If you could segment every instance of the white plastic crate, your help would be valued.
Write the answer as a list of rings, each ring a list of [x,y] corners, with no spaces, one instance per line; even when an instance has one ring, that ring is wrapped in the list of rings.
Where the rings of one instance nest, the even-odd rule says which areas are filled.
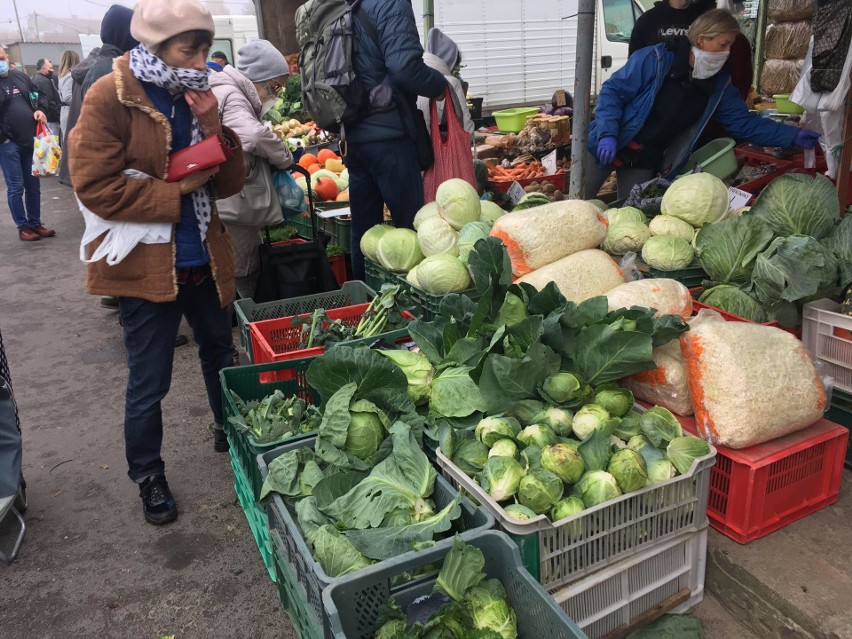
[[[678,536],[601,570],[554,594],[554,598],[571,619],[592,639],[605,637],[680,593],[685,600],[668,612],[683,614],[703,600],[708,530],[706,524],[700,531]]]
[[[507,532],[520,547],[525,567],[537,578],[547,591],[551,593],[588,575],[637,552],[658,545],[661,541],[704,528],[708,524],[707,511],[711,467],[715,464],[716,450],[712,446],[709,454],[696,460],[688,473],[619,497],[554,523],[545,514],[526,521],[519,521],[508,516],[502,506],[491,498],[483,488],[448,459],[439,448],[436,452],[437,465],[446,479],[454,486],[485,508],[495,517],[499,529]]]
[[[824,372],[833,378],[835,386],[847,392],[852,392],[852,317],[840,313],[841,304],[828,299],[822,299],[804,305],[803,314],[803,325],[802,340],[805,346],[817,361],[822,363],[825,368]]]

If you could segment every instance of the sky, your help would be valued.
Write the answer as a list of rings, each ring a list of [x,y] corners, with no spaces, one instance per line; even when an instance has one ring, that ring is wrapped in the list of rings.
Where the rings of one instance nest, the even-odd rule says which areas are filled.
[[[17,31],[17,25],[13,2],[16,3],[22,26],[26,31],[28,22],[36,11],[39,15],[39,30],[46,32],[58,27],[58,23],[52,20],[60,21],[72,17],[98,19],[102,17],[107,8],[113,4],[121,4],[131,7],[135,4],[135,0],[58,0],[1,0],[0,5],[0,31]],[[236,14],[243,13],[250,0],[222,0],[214,2],[209,0],[202,0],[211,7],[214,13],[220,13],[223,6],[227,8],[228,13]]]

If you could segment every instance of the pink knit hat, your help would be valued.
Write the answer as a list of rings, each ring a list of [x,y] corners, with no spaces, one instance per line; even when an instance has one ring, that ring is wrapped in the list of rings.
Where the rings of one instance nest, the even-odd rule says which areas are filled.
[[[162,43],[172,37],[184,32],[196,30],[208,31],[212,37],[215,31],[214,22],[211,14],[207,8],[197,0],[139,0],[134,9],[130,27],[131,35],[152,52]]]

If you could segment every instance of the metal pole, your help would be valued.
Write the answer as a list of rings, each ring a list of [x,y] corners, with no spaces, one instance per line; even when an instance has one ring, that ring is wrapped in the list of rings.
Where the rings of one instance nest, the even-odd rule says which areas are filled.
[[[423,0],[423,43],[425,48],[427,41],[428,31],[434,27],[434,0]]]
[[[20,19],[17,6],[16,0],[12,0],[19,31],[20,37],[22,42],[27,42],[22,28]]]
[[[765,40],[765,36],[767,25],[767,10],[768,2],[765,0],[759,0],[758,5],[755,39],[754,56],[754,85],[757,91],[760,92],[760,81],[763,63]]]
[[[38,14],[34,12],[33,15],[34,15],[34,19],[36,34],[36,42],[40,42],[40,33],[38,25]]]
[[[588,155],[587,148],[588,131],[590,116],[590,102],[592,67],[592,61],[594,53],[595,0],[580,0],[578,14],[574,93],[574,107],[572,129],[571,158],[572,159],[569,189],[569,198],[584,199],[585,163]]]

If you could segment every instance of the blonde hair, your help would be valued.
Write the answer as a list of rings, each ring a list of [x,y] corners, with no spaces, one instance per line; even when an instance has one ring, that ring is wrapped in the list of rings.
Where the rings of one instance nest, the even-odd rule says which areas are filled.
[[[80,57],[77,52],[70,50],[66,50],[62,55],[60,62],[59,73],[59,78],[63,77],[69,73],[73,67],[80,63]]]
[[[692,46],[697,46],[699,36],[711,40],[719,36],[726,34],[740,34],[740,28],[739,24],[732,14],[723,9],[713,9],[699,16],[691,25],[688,32],[688,37],[689,41]]]

